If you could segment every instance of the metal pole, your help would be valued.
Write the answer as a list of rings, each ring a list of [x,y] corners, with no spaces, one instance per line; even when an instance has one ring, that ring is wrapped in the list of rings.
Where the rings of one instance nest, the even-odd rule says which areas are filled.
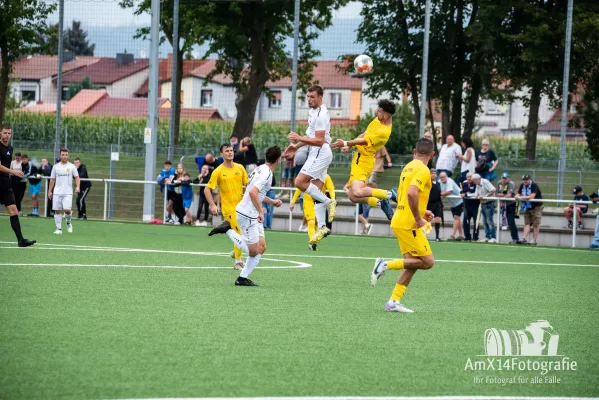
[[[577,217],[577,204],[578,203],[574,202],[573,224],[572,233],[572,247],[576,247],[576,236],[577,222],[578,224]]]
[[[294,21],[294,32],[293,53],[292,76],[292,92],[291,105],[290,128],[291,131],[295,131],[296,127],[296,118],[297,96],[297,88],[298,66],[298,57],[299,35],[299,27],[300,5],[300,0],[295,0]]]
[[[566,164],[566,136],[567,122],[568,100],[569,86],[570,64],[571,35],[572,27],[573,0],[568,0],[567,18],[566,25],[566,33],[563,77],[562,98],[562,107],[560,133],[560,161],[558,175],[558,195],[557,199],[561,201],[564,185],[564,175]]]
[[[107,204],[108,190],[108,186],[106,180],[104,180],[104,202],[103,207],[104,205],[103,212],[103,220],[106,220],[107,218]]]
[[[160,0],[151,0],[151,38],[149,84],[148,100],[147,135],[144,131],[144,141],[146,145],[145,170],[145,181],[152,181],[155,179],[156,169],[156,153],[158,122],[158,65],[160,6]],[[155,198],[155,186],[152,184],[144,184],[143,222],[149,222],[154,218]]]
[[[64,148],[68,148],[68,124],[65,124],[65,129],[64,127],[65,135],[64,144]]]
[[[423,54],[422,81],[421,100],[419,130],[419,136],[420,138],[424,137],[426,109],[427,92],[428,70],[429,46],[430,20],[430,14],[431,2],[430,0],[426,0],[425,13],[425,26],[424,31]]]
[[[360,204],[356,203],[355,208],[355,230],[354,234],[357,235],[358,235],[359,219],[359,205]]]
[[[178,65],[179,39],[179,0],[174,0],[173,23],[173,43],[172,66],[171,89],[171,103],[170,122],[169,143],[167,159],[172,160],[174,152],[175,132],[175,126],[176,106],[179,101],[179,93],[176,92],[176,88]]]
[[[115,205],[116,183],[113,181],[110,182],[109,200],[108,215],[108,219],[113,219],[114,217]],[[113,159],[112,154],[118,152],[118,148],[113,144],[111,144],[110,155],[111,153],[110,159],[109,176],[111,180],[116,180],[117,165],[117,161]]]
[[[167,206],[168,202],[167,197],[168,188],[168,184],[165,184],[164,187],[163,206],[163,224],[165,224],[167,219]]]
[[[501,220],[501,204],[500,200],[496,200],[496,206],[497,210],[496,217],[496,237],[497,243],[499,243]]]
[[[44,209],[44,217],[47,217],[49,213],[48,212],[48,189],[49,181],[48,179],[44,179],[45,183],[45,190]]]
[[[62,68],[64,52],[63,28],[64,24],[64,0],[59,0],[59,23],[58,31],[59,29],[58,40],[58,60],[57,83],[56,113],[56,128],[54,148],[54,161],[58,158],[60,154],[61,119],[62,84]]]

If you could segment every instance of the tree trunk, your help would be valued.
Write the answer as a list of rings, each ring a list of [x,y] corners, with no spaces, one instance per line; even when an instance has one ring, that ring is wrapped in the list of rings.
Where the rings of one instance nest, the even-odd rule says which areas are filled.
[[[434,110],[431,98],[429,95],[428,100],[429,116],[431,123],[431,133],[433,137],[433,141],[434,149],[435,154],[438,155],[438,149],[437,134],[434,123]]]
[[[536,149],[538,126],[538,118],[541,99],[541,85],[535,82],[532,86],[531,93],[529,115],[528,124],[526,130],[526,157],[530,160],[534,160],[536,157]]]
[[[442,142],[444,143],[446,138],[450,133],[451,121],[450,102],[449,97],[443,97],[441,106],[442,114]]]
[[[415,77],[410,77],[409,82],[410,86],[410,90],[412,97],[412,104],[415,116],[416,122],[417,131],[420,132],[420,115],[421,113],[419,99],[418,95],[417,82]]]
[[[262,85],[249,87],[247,92],[239,96],[236,103],[237,114],[232,134],[240,139],[252,135],[257,106],[264,86],[264,82]]]
[[[9,75],[9,71],[10,65],[8,55],[5,51],[5,47],[3,45],[1,54],[0,81],[0,124],[2,124],[4,120],[6,101],[8,95]]]
[[[174,147],[178,146],[180,134],[180,128],[181,102],[181,95],[180,97],[183,74],[183,51],[179,50],[177,54],[177,78],[175,83],[176,87],[175,94],[176,92],[176,99],[172,99],[175,103],[174,130]],[[172,85],[172,78],[171,83]]]
[[[482,88],[482,79],[479,73],[477,72],[473,75],[472,82],[470,92],[467,102],[466,106],[465,123],[462,138],[471,138],[474,129],[474,125],[478,109],[478,104]],[[455,140],[458,141],[458,138]]]

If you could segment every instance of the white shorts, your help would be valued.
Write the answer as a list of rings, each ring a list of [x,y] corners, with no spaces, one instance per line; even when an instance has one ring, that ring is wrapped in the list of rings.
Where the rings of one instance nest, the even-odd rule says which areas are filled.
[[[259,242],[259,238],[264,236],[264,228],[262,223],[258,222],[258,220],[254,218],[250,218],[236,211],[237,220],[241,233],[247,244],[255,244]]]
[[[52,209],[55,210],[71,210],[72,208],[72,203],[73,195],[53,195],[52,200]]]
[[[322,182],[326,181],[327,170],[332,161],[333,157],[330,145],[326,144],[321,147],[312,146],[307,159],[303,167],[300,172],[301,173],[311,176],[315,180],[319,180]]]

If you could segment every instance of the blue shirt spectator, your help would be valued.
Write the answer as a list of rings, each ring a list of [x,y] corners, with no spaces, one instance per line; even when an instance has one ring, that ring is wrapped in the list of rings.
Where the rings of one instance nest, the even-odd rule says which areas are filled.
[[[161,171],[157,178],[157,182],[159,183],[160,187],[160,191],[163,192],[164,190],[165,183],[164,181],[173,177],[174,177],[176,170],[175,172],[175,168],[172,167],[172,165],[171,161],[167,161],[164,163],[164,167]],[[169,186],[167,191],[173,191],[175,187]]]

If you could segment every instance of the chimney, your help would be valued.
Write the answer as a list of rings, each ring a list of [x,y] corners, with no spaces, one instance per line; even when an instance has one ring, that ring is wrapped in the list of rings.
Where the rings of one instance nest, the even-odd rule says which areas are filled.
[[[64,51],[63,54],[63,63],[72,61],[74,60],[74,56],[73,52],[68,51]]]
[[[129,53],[117,53],[116,58],[116,64],[119,65],[125,65],[129,64],[134,61],[134,58],[133,54]]]

